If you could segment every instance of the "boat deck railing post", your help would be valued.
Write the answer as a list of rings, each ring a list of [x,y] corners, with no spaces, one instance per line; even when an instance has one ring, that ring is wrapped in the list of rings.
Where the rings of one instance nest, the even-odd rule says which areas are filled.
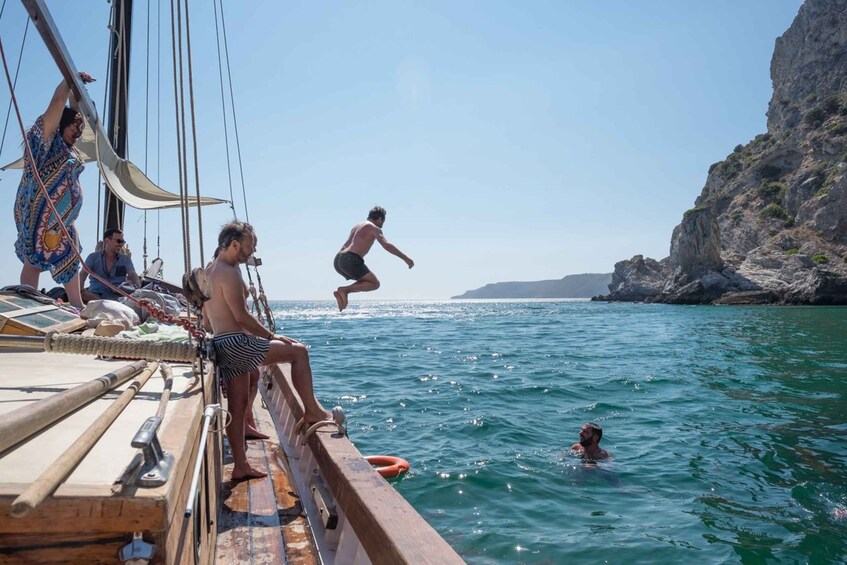
[[[186,517],[190,517],[193,513],[197,489],[201,470],[204,459],[207,441],[209,427],[212,420],[221,409],[221,404],[209,404],[205,408],[201,430],[200,444],[191,483],[184,515]]]

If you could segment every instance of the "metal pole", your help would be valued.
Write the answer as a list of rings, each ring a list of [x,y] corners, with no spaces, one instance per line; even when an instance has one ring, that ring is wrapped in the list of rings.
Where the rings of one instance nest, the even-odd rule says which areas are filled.
[[[194,510],[194,501],[199,481],[201,469],[204,459],[208,434],[208,429],[212,419],[221,408],[220,404],[211,404],[206,406],[204,414],[199,448],[189,492],[188,494],[187,503],[184,514],[185,517],[190,517]]]
[[[110,44],[111,64],[110,75],[108,121],[108,137],[118,157],[125,159],[127,155],[127,108],[129,78],[131,34],[132,20],[132,0],[116,0],[114,28]],[[104,229],[123,229],[125,204],[104,184],[105,195],[104,214]]]

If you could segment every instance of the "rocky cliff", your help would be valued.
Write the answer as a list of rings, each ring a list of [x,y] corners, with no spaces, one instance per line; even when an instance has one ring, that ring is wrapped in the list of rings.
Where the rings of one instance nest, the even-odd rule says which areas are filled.
[[[711,166],[704,189],[672,234],[669,256],[660,262],[640,256],[616,263],[609,294],[598,299],[694,304],[726,303],[847,304],[847,0],[806,0],[789,29],[777,41],[771,65],[773,95],[768,108],[767,131],[745,145],[738,145],[726,159]]]

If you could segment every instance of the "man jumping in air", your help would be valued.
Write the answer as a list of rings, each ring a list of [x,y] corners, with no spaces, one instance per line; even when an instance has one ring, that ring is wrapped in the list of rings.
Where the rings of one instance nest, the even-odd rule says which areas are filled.
[[[376,206],[369,212],[367,220],[356,224],[351,230],[348,238],[334,260],[334,267],[337,272],[346,279],[356,281],[350,285],[338,287],[333,293],[338,305],[339,311],[343,311],[348,305],[348,297],[349,293],[374,291],[380,287],[380,283],[375,274],[364,264],[364,256],[369,252],[375,240],[379,242],[385,250],[403,260],[411,270],[415,263],[394,245],[387,241],[382,231],[386,216],[386,212],[384,208]]]

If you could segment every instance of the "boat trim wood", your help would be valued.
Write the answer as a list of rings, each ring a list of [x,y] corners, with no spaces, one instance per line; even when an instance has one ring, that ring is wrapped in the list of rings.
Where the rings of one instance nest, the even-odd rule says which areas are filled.
[[[330,530],[324,529],[314,501],[307,497],[302,499],[324,563],[392,563],[441,564],[464,563],[460,556],[364,458],[346,436],[328,427],[317,430],[303,443],[297,425],[304,412],[299,398],[291,382],[289,364],[280,364],[265,369],[272,383],[269,390],[262,387],[262,394],[274,419],[280,439],[301,493],[308,494],[312,477],[321,477],[332,495],[338,514],[337,528]]]

